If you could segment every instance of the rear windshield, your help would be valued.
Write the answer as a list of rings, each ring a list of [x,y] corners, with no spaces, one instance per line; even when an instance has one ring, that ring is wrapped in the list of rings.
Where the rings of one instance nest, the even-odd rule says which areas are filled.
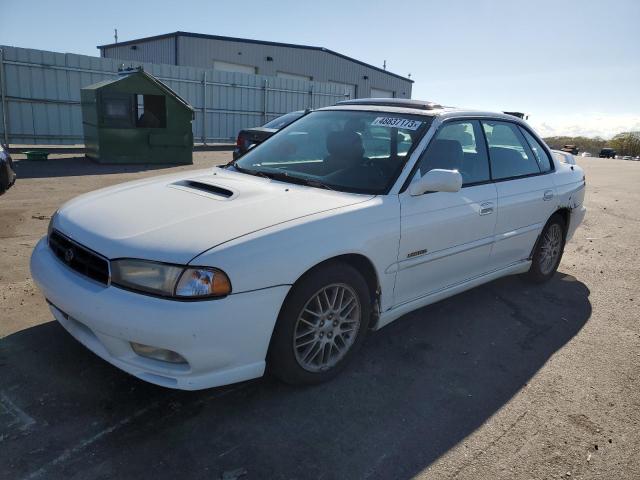
[[[276,177],[281,180],[308,184],[341,191],[377,194],[386,193],[392,186],[413,149],[432,122],[432,117],[379,112],[336,110],[327,110],[310,113],[277,133],[251,150],[236,162],[237,169],[250,174]]]

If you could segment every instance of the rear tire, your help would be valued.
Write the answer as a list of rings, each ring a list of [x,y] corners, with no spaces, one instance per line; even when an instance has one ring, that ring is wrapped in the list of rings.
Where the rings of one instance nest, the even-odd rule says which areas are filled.
[[[331,379],[345,367],[361,345],[367,332],[371,315],[372,298],[367,283],[359,272],[348,264],[330,263],[313,270],[305,275],[293,286],[282,307],[271,341],[267,358],[268,370],[285,383],[303,385],[320,383]]]
[[[532,263],[530,268],[526,275],[527,280],[536,283],[542,283],[551,279],[556,272],[560,263],[563,254],[566,236],[566,226],[562,217],[558,214],[554,214],[549,220],[545,226],[536,244],[532,258]]]

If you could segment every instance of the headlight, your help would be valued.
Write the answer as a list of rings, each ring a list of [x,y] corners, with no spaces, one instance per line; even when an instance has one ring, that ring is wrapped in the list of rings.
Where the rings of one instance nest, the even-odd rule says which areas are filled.
[[[218,269],[206,267],[189,267],[159,263],[145,260],[124,259],[111,261],[111,283],[125,288],[167,297],[182,299],[191,299],[219,297],[231,294],[231,284],[226,274]]]

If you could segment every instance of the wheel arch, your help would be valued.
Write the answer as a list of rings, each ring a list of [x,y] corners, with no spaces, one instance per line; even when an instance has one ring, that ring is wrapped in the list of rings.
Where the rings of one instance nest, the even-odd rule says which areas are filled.
[[[328,258],[317,263],[307,269],[293,282],[292,286],[298,283],[307,276],[311,274],[316,270],[332,263],[340,263],[349,265],[359,272],[363,277],[369,289],[373,303],[372,306],[372,317],[369,326],[371,328],[375,328],[380,314],[380,303],[381,285],[379,277],[375,267],[370,258],[360,253],[345,253]],[[282,303],[281,310],[286,303],[292,290],[291,289]]]
[[[561,217],[564,223],[564,233],[566,238],[567,231],[569,227],[570,217],[571,213],[569,207],[558,207],[549,217],[545,223],[538,236],[530,252],[529,259],[533,258],[534,253],[537,247],[544,229],[549,222],[550,219],[557,215]]]
[[[313,271],[331,263],[343,263],[349,265],[358,271],[364,278],[371,294],[371,299],[377,300],[380,293],[380,282],[373,262],[365,255],[358,253],[348,253],[335,256],[324,260],[307,269],[294,283],[298,282]]]
[[[563,220],[565,225],[565,236],[569,225],[571,213],[570,209],[567,207],[559,207],[549,218],[549,219],[555,215],[559,215]]]

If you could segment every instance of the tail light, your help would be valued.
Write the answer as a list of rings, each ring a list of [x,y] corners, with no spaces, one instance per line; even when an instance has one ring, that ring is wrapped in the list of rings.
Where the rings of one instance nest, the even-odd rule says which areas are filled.
[[[236,146],[241,148],[244,146],[243,143],[244,141],[241,133],[239,133],[237,138],[236,145]]]

